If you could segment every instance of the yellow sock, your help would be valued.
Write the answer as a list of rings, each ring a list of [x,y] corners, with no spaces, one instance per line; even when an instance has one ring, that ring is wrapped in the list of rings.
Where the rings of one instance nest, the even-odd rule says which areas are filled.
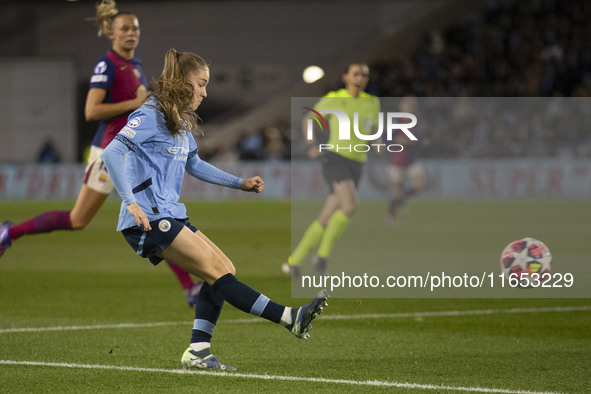
[[[340,238],[348,226],[350,219],[341,210],[337,210],[330,218],[321,240],[320,243],[317,254],[319,257],[328,258],[336,241]]]
[[[300,265],[303,260],[314,247],[316,247],[322,238],[325,230],[322,226],[318,221],[314,221],[308,228],[305,232],[302,238],[292,254],[289,258],[288,261],[290,265]]]

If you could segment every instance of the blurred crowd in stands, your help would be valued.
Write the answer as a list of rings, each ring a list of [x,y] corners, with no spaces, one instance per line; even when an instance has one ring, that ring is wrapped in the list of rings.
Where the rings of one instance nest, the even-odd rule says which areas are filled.
[[[370,65],[370,82],[368,92],[381,97],[400,97],[412,95],[418,97],[543,97],[556,97],[591,97],[591,2],[584,0],[533,0],[513,1],[489,0],[484,12],[472,14],[461,22],[443,31],[431,31],[425,34],[418,46],[412,53],[401,55],[392,47],[392,56],[384,56],[384,60]],[[591,133],[583,127],[565,127],[565,114],[554,112],[557,117],[551,118],[552,111],[546,114],[533,114],[529,125],[515,124],[502,113],[491,114],[472,128],[456,128],[450,130],[432,123],[422,128],[421,155],[426,158],[550,157],[591,157]],[[245,131],[230,152],[224,148],[214,160],[284,160],[290,158],[291,144],[289,120],[277,121],[259,130]],[[579,109],[585,115],[585,100],[568,99],[560,104],[559,108],[567,108],[574,100],[584,107]],[[294,132],[294,145],[298,135]]]

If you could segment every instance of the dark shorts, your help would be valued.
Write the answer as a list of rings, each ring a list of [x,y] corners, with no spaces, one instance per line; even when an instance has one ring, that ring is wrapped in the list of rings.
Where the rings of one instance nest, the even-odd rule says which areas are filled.
[[[150,222],[152,230],[145,232],[140,227],[136,226],[122,230],[122,234],[139,256],[148,258],[153,265],[160,263],[164,259],[155,255],[169,246],[184,227],[188,227],[191,231],[196,232],[197,228],[192,225],[185,219],[177,219],[166,217]]]
[[[356,189],[361,178],[363,163],[348,159],[338,154],[331,152],[327,152],[321,156],[324,179],[328,182],[331,194],[333,191],[333,182],[339,182],[345,180],[353,180]]]

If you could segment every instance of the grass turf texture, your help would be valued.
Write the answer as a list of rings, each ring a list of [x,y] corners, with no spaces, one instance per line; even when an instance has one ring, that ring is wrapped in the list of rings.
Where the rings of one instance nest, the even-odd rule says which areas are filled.
[[[284,329],[266,322],[256,323],[227,321],[252,318],[226,304],[215,333],[213,351],[223,363],[237,367],[239,373],[358,380],[370,380],[451,386],[538,391],[586,392],[591,385],[589,374],[591,347],[591,311],[523,313],[351,320],[317,320],[310,341],[296,340]],[[121,235],[114,231],[119,204],[109,201],[86,230],[27,236],[16,241],[0,260],[0,330],[8,328],[166,322],[165,326],[64,331],[0,333],[0,360],[33,361],[169,369],[179,369],[180,358],[189,341],[193,316],[173,275],[163,263],[156,268],[134,254]],[[484,203],[414,202],[399,227],[390,230],[401,258],[417,258],[417,252],[436,254],[442,261],[472,254],[494,255],[490,269],[496,271],[499,251],[505,246],[505,239],[533,235],[528,231],[533,225],[556,256],[570,260],[584,257],[591,221],[588,202],[560,202],[560,212],[550,209],[557,203],[497,202]],[[313,391],[334,392],[443,392],[443,389],[428,390],[315,382],[300,382],[203,375],[181,375],[158,372],[102,370],[42,366],[0,365],[1,392],[182,392],[186,391],[263,392]],[[255,202],[241,203],[188,203],[191,221],[219,245],[234,262],[240,279],[277,301],[294,306],[303,301],[289,298],[289,279],[280,274],[280,265],[290,249],[290,203]],[[330,299],[326,315],[344,315],[434,311],[583,306],[591,305],[589,299]],[[1,203],[0,218],[20,221],[49,209],[70,209],[70,203]],[[369,203],[360,207],[381,216]],[[515,225],[507,227],[509,217]],[[550,214],[552,226],[547,225]]]

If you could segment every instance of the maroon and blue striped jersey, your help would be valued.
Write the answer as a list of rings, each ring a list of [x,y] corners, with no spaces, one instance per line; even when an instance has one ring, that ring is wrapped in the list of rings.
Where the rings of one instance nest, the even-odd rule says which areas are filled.
[[[102,103],[115,103],[136,98],[139,92],[146,91],[147,81],[141,66],[142,62],[137,56],[130,60],[126,60],[110,49],[100,58],[90,79],[90,88],[99,88],[108,91]],[[130,112],[114,117],[101,120],[91,145],[105,148],[126,124]]]

